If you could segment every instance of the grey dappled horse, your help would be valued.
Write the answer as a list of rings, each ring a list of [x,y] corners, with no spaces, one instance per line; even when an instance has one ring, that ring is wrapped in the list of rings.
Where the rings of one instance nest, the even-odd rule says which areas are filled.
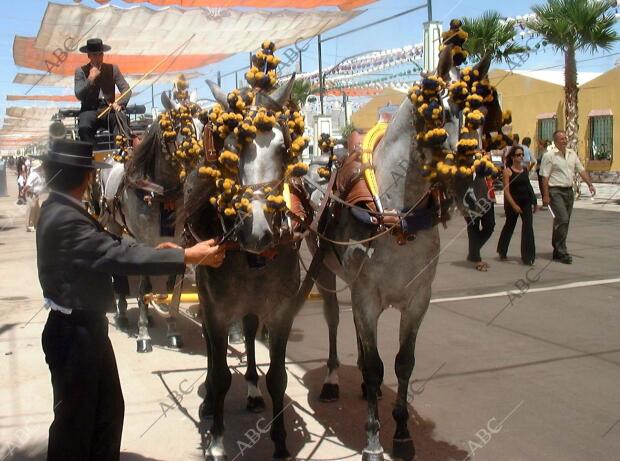
[[[201,266],[196,269],[196,277],[203,317],[204,332],[207,345],[208,371],[205,383],[206,395],[200,410],[201,419],[213,415],[209,446],[206,452],[208,461],[222,461],[227,459],[224,446],[224,400],[231,384],[231,374],[226,361],[229,328],[233,322],[243,320],[248,364],[245,376],[248,386],[248,409],[255,411],[265,407],[259,390],[254,353],[254,341],[259,319],[269,330],[270,367],[266,377],[267,387],[273,403],[273,422],[271,426],[271,437],[275,445],[274,459],[283,460],[291,459],[286,444],[286,432],[284,427],[283,400],[287,382],[285,363],[286,346],[293,320],[300,306],[295,300],[300,283],[300,274],[297,247],[292,245],[278,245],[278,230],[273,224],[272,216],[264,211],[265,197],[259,190],[252,198],[252,214],[237,219],[235,234],[241,251],[228,251],[223,265],[218,270]],[[286,149],[285,134],[278,123],[270,131],[258,132],[253,142],[245,145],[240,155],[240,179],[243,186],[263,184],[282,180]],[[211,192],[195,170],[186,181],[185,221],[196,238],[210,238],[221,234],[215,209],[209,203],[208,198]],[[293,82],[294,78],[274,91],[269,95],[279,108],[288,103]],[[266,250],[277,248],[277,256],[263,265],[260,269],[251,267],[250,263]],[[227,95],[214,83],[209,82],[216,100],[228,111]],[[234,137],[229,136],[224,143],[235,143]]]
[[[171,210],[181,210],[183,203],[183,183],[179,176],[180,166],[162,146],[159,123],[154,122],[126,165],[109,160],[113,165],[112,169],[102,170],[101,179],[105,204],[103,222],[111,232],[121,235],[124,227],[139,242],[152,246],[167,241],[180,242],[183,229]],[[138,299],[139,311],[137,348],[138,352],[152,352],[152,342],[149,333],[148,301],[144,296],[152,291],[151,279],[147,276],[141,276]],[[181,288],[182,276],[169,276],[167,284],[168,293],[173,292],[173,300],[170,304],[167,322],[167,331],[168,345],[177,348],[182,346],[182,338],[176,327],[176,319]],[[119,303],[117,307],[117,321],[121,327],[127,324],[126,303],[119,293]],[[163,92],[161,101],[168,111],[175,106]],[[162,235],[162,217],[166,218],[169,229],[166,235]],[[202,124],[194,119],[196,133],[202,135]]]
[[[416,451],[408,428],[408,394],[409,382],[415,363],[415,342],[423,318],[428,308],[440,250],[439,229],[435,226],[429,229],[418,231],[414,240],[401,247],[390,235],[375,239],[369,247],[360,244],[344,245],[332,245],[333,251],[325,255],[324,264],[330,270],[323,270],[317,278],[317,285],[324,299],[324,311],[329,330],[329,346],[328,372],[321,395],[324,400],[335,400],[338,395],[338,380],[337,371],[339,364],[336,345],[339,309],[336,293],[336,275],[344,280],[351,289],[352,306],[358,341],[358,366],[362,371],[364,392],[368,401],[368,417],[366,423],[367,445],[363,452],[363,461],[379,461],[384,459],[382,447],[379,440],[380,427],[377,402],[384,371],[377,345],[377,325],[380,314],[390,306],[401,311],[399,340],[400,348],[395,360],[395,370],[398,380],[397,398],[392,414],[397,426],[393,441],[393,458],[412,460]],[[415,124],[413,118],[416,111],[409,98],[404,98],[384,137],[374,152],[374,167],[384,209],[406,210],[417,204],[429,189],[429,182],[422,175],[422,166],[426,159],[430,159],[431,152],[417,145]],[[335,230],[334,240],[342,241],[359,240],[368,237],[368,227],[353,218],[350,213],[343,212]],[[461,110],[444,95],[443,99],[445,128],[448,132],[447,147],[456,150],[460,126]],[[451,47],[446,47],[440,58],[437,74],[447,82],[458,78],[458,70],[452,66]],[[460,210],[465,213],[462,200],[472,180],[456,179],[452,193]],[[488,71],[491,59],[485,58],[475,67],[483,77]],[[307,239],[311,249],[316,250],[316,240]],[[312,183],[317,184],[318,180],[315,174]]]

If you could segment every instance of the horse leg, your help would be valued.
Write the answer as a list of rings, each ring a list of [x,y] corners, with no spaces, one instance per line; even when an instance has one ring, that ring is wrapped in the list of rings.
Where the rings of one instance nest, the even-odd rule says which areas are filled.
[[[384,461],[383,449],[380,443],[379,436],[380,426],[378,410],[378,392],[383,379],[384,368],[377,349],[377,324],[380,313],[379,302],[373,298],[368,291],[358,288],[352,290],[353,310],[355,323],[362,350],[362,371],[368,403],[368,415],[366,424],[367,440],[367,445],[363,452],[362,461]]]
[[[181,334],[177,329],[177,320],[184,276],[183,274],[176,276],[172,275],[167,278],[167,292],[172,294],[172,298],[170,303],[167,321],[167,336],[168,346],[170,347],[179,349],[183,347],[183,342]]]
[[[141,353],[152,352],[152,341],[148,330],[149,326],[148,309],[148,303],[145,299],[145,295],[152,290],[150,279],[146,276],[141,276],[139,288],[138,300],[139,310],[138,331],[137,348],[137,352]]]
[[[129,294],[129,285],[127,276],[113,275],[113,280],[114,290],[118,298],[117,305],[117,311],[115,319],[115,323],[119,329],[125,329],[128,327],[127,306],[127,297]]]
[[[211,379],[210,375],[212,371],[212,351],[205,320],[203,315],[202,327],[204,340],[205,340],[207,356],[207,374],[205,380],[205,397],[199,407],[199,416],[201,420],[205,420],[211,418],[214,412],[213,392],[210,387]]]
[[[414,444],[408,429],[409,414],[408,409],[409,385],[410,379],[415,363],[415,344],[422,315],[428,305],[429,297],[420,301],[418,297],[407,310],[403,312],[401,316],[399,341],[400,345],[399,351],[395,359],[395,371],[398,381],[398,390],[397,399],[392,414],[396,424],[396,428],[393,440],[393,457],[405,461],[413,460],[415,453]],[[422,305],[426,301],[426,306]]]
[[[336,287],[336,277],[334,273],[326,269],[324,269],[319,272],[316,285],[323,298],[323,309],[329,333],[329,354],[327,364],[327,375],[324,381],[319,400],[323,402],[333,402],[339,400],[339,384],[338,369],[340,365],[337,350],[337,334],[339,322],[339,305],[335,291]]]
[[[259,323],[258,317],[249,313],[243,319],[243,329],[245,340],[247,367],[245,375],[245,379],[248,387],[248,391],[246,409],[251,412],[256,413],[264,411],[265,407],[265,403],[259,388],[258,387],[258,381],[259,379],[256,367],[255,346],[256,335]]]
[[[210,443],[206,450],[206,461],[226,461],[227,459],[224,444],[224,405],[225,397],[230,387],[232,378],[227,362],[227,350],[228,344],[227,325],[223,322],[218,322],[214,316],[209,316],[206,325],[211,352],[211,362],[207,378],[209,382],[208,387],[212,393],[213,407],[213,422],[210,431]]]
[[[267,387],[272,400],[273,414],[273,418],[271,426],[270,435],[275,447],[273,458],[274,461],[292,460],[289,452],[286,446],[286,433],[284,421],[284,409],[283,404],[284,396],[287,385],[287,375],[285,365],[286,346],[292,325],[293,318],[286,318],[269,324],[270,338],[269,351],[270,349],[270,366],[266,378]]]

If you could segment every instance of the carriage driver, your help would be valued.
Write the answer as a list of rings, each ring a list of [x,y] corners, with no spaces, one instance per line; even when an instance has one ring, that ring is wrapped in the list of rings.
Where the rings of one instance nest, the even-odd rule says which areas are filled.
[[[185,249],[171,243],[164,243],[155,248],[127,241],[109,233],[84,209],[80,200],[95,169],[109,167],[103,163],[94,162],[92,144],[85,142],[60,139],[52,141],[49,152],[40,157],[51,193],[42,206],[36,237],[38,274],[46,307],[51,309],[42,334],[42,347],[51,373],[54,419],[49,430],[48,461],[115,461],[119,459],[124,415],[124,402],[114,353],[108,335],[108,322],[105,312],[114,302],[111,273],[125,275],[140,274],[149,275],[182,274],[187,263],[218,267],[224,262],[225,250],[210,240]]]
[[[78,50],[88,55],[89,63],[75,69],[75,95],[81,102],[78,130],[80,139],[94,145],[96,131],[100,128],[106,128],[112,135],[116,126],[116,117],[113,112],[121,112],[126,106],[131,96],[131,90],[120,100],[115,102],[115,85],[121,94],[128,90],[129,86],[116,64],[103,63],[104,53],[112,48],[104,44],[100,38],[87,39],[87,45],[82,47]],[[98,120],[97,113],[109,106],[113,109],[106,115]]]

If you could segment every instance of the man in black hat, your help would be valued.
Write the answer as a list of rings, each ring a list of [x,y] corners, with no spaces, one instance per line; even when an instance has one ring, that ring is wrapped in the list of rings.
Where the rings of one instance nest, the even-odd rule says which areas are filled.
[[[75,95],[81,102],[81,112],[79,118],[78,132],[81,140],[94,144],[96,131],[100,128],[107,128],[112,134],[116,126],[116,118],[113,112],[121,112],[127,104],[131,96],[131,91],[117,102],[115,98],[115,85],[122,94],[128,90],[129,86],[116,64],[103,63],[104,52],[111,50],[110,46],[106,45],[98,38],[88,39],[86,46],[81,47],[79,51],[88,55],[89,63],[75,70]],[[97,118],[98,113],[110,105],[112,109],[105,117]]]
[[[92,144],[62,139],[53,141],[49,153],[40,157],[51,190],[49,198],[43,203],[36,236],[38,273],[46,308],[51,309],[42,336],[42,346],[51,372],[54,406],[54,420],[49,429],[48,461],[119,460],[124,411],[124,403],[114,354],[108,335],[107,308],[114,303],[111,274],[131,275],[135,274],[156,275],[184,273],[186,263],[218,267],[224,262],[224,249],[211,240],[183,250],[172,243],[166,243],[154,248],[126,241],[107,232],[83,208],[81,198],[95,169],[109,166],[92,160]]]

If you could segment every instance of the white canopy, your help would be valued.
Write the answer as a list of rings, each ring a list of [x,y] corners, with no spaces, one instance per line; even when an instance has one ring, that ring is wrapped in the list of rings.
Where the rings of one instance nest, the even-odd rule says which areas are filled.
[[[31,86],[52,87],[57,87],[74,88],[74,77],[50,73],[46,74],[39,74],[17,73],[14,78],[13,83],[18,84],[22,84]],[[155,74],[146,78],[141,84],[141,86],[149,86],[156,83],[171,83],[175,82],[181,73],[176,71],[175,73]],[[201,77],[205,75],[199,72],[184,72],[185,77],[189,80]],[[141,76],[130,75],[124,76],[131,87]]]
[[[48,50],[62,49],[78,40],[82,46],[88,37],[98,37],[112,47],[113,54],[140,55],[165,55],[171,53],[192,36],[196,35],[183,50],[182,55],[249,52],[258,49],[264,40],[271,40],[279,47],[290,45],[301,39],[309,38],[333,28],[357,16],[363,11],[293,11],[289,10],[267,11],[242,11],[224,8],[219,15],[213,15],[202,9],[185,10],[169,7],[158,10],[140,6],[127,9],[109,5],[93,9],[80,4],[62,4],[48,3],[35,44],[36,48]]]

